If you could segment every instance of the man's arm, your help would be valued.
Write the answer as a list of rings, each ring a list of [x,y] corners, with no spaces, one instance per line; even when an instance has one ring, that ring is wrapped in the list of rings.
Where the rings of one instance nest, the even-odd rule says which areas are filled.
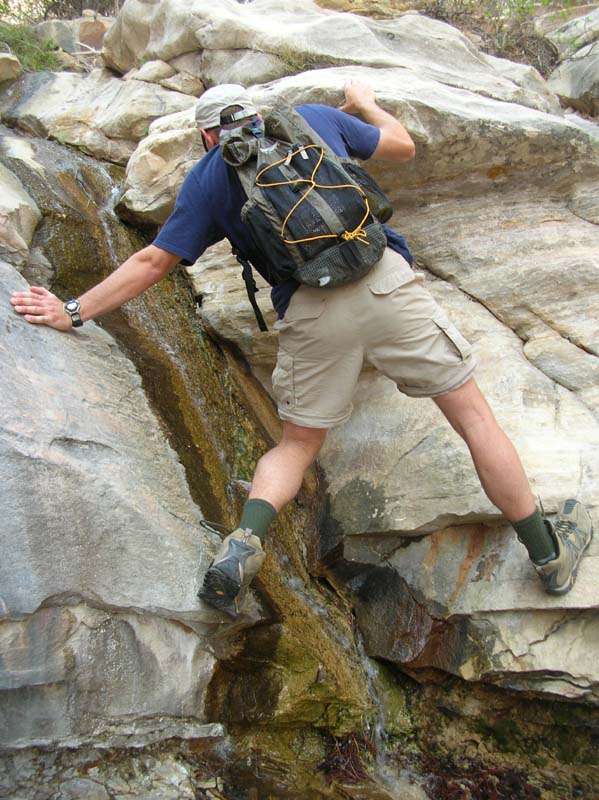
[[[396,161],[404,161],[411,160],[415,154],[415,145],[407,130],[397,119],[377,105],[373,88],[368,83],[358,80],[348,80],[344,86],[346,102],[339,109],[347,113],[360,115],[364,121],[375,126],[380,129],[380,139],[372,157],[385,160]]]
[[[131,256],[114,272],[79,298],[81,304],[80,315],[83,321],[92,319],[119,307],[159,281],[180,261],[180,257],[153,245],[152,244]],[[27,322],[46,325],[58,330],[67,331],[72,327],[71,319],[64,309],[64,302],[43,287],[31,287],[30,291],[13,293],[11,302],[16,312],[23,315]]]

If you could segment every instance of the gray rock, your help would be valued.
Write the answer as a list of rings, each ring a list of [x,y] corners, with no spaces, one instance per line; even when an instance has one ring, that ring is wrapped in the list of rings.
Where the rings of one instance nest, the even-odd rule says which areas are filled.
[[[194,106],[194,99],[185,94],[171,91],[157,85],[138,80],[120,81],[100,69],[86,75],[67,73],[36,73],[25,77],[19,85],[19,91],[6,99],[3,116],[13,124],[33,134],[55,138],[60,142],[74,145],[100,158],[119,163],[126,163],[137,142],[146,135],[150,123],[156,118]]]
[[[124,73],[150,59],[159,58],[174,65],[173,59],[203,50],[197,75],[207,84],[229,81],[239,76],[243,85],[251,85],[277,76],[341,63],[400,69],[410,81],[415,76],[505,101],[517,102],[544,110],[556,110],[557,104],[538,78],[533,88],[529,71],[512,69],[510,76],[497,66],[497,61],[483,56],[467,37],[451,26],[416,14],[408,14],[384,21],[327,10],[305,0],[263,0],[241,5],[233,0],[223,0],[216,6],[208,0],[197,0],[183,6],[176,2],[163,3],[149,11],[147,4],[134,0],[126,5],[106,37],[104,56],[107,65]],[[527,88],[518,82],[525,71]]]
[[[0,201],[0,258],[6,259],[15,264],[22,265],[27,261],[30,246],[34,231],[41,218],[41,214],[35,202],[30,196],[16,176],[0,163],[0,184],[2,188],[2,193]]]
[[[580,700],[595,705],[599,704],[599,673],[591,644],[599,635],[599,616],[594,589],[599,573],[599,548],[594,543],[581,564],[575,589],[561,598],[545,595],[522,546],[507,526],[489,528],[462,526],[443,531],[403,547],[398,543],[384,555],[375,549],[347,543],[345,558],[377,565],[353,582],[357,592],[357,621],[364,635],[368,654],[394,662],[414,672],[431,667],[451,672],[467,680],[485,681],[509,688]]]
[[[553,71],[548,80],[548,85],[561,99],[563,103],[568,104],[585,113],[596,116],[599,112],[599,42],[594,42],[583,47],[574,54],[565,60]],[[598,23],[598,37],[599,35],[599,21]]]
[[[41,41],[53,41],[63,50],[69,53],[79,53],[89,51],[99,51],[102,47],[105,34],[113,24],[113,18],[94,15],[90,17],[83,17],[70,20],[46,20],[35,25],[34,32]]]
[[[3,488],[0,504],[0,653],[0,684],[3,713],[2,746],[58,745],[75,746],[90,741],[111,744],[141,743],[176,736],[206,735],[197,726],[205,722],[204,697],[216,663],[209,637],[223,620],[218,613],[201,606],[196,596],[201,574],[221,541],[215,534],[199,534],[200,511],[191,500],[183,472],[143,394],[140,377],[112,338],[93,323],[69,334],[28,324],[11,309],[8,294],[27,285],[14,268],[2,262],[0,266],[0,308],[2,381],[0,410],[0,478]]]
[[[560,12],[542,16],[535,23],[538,32],[545,36],[557,49],[561,60],[572,56],[583,47],[599,38],[599,7],[588,5],[579,8],[575,7],[566,10],[566,21],[564,21],[564,13]]]

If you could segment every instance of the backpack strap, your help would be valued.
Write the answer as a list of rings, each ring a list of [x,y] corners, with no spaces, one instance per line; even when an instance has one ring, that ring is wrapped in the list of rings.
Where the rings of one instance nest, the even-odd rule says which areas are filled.
[[[243,258],[237,249],[233,246],[232,253],[242,266],[242,276],[244,280],[248,297],[253,309],[260,331],[267,332],[268,328],[257,302],[255,296],[259,290],[256,284],[250,263],[247,259]]]

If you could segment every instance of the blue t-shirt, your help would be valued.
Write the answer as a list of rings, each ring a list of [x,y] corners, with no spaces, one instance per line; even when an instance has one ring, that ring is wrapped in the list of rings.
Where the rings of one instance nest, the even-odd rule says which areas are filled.
[[[183,264],[192,265],[207,248],[225,238],[266,277],[266,271],[261,270],[260,255],[256,251],[251,235],[241,220],[241,209],[247,198],[234,169],[223,161],[218,147],[214,147],[194,166],[183,182],[173,211],[152,244],[180,257]],[[322,137],[337,155],[365,160],[371,157],[377,147],[380,136],[379,129],[337,109],[323,105],[309,104],[297,106],[297,110],[314,130]],[[272,301],[279,318],[283,316],[293,293],[298,285],[293,279],[272,288]],[[404,238],[385,225],[388,245],[407,259],[410,264],[413,260]]]

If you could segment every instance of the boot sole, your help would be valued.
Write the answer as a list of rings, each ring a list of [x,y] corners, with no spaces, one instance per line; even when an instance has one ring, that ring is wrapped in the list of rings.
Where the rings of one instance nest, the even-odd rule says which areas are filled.
[[[555,589],[550,589],[546,588],[547,593],[555,595],[563,595],[569,592],[573,587],[576,579],[579,566],[581,561],[593,538],[594,532],[593,526],[592,528],[591,526],[589,538],[584,548],[580,553],[577,561],[573,569],[568,582],[565,586]]]
[[[240,591],[240,584],[224,572],[213,567],[208,570],[204,579],[203,587],[198,593],[198,597],[207,604],[226,613],[235,619],[238,615],[238,609],[235,601]]]

